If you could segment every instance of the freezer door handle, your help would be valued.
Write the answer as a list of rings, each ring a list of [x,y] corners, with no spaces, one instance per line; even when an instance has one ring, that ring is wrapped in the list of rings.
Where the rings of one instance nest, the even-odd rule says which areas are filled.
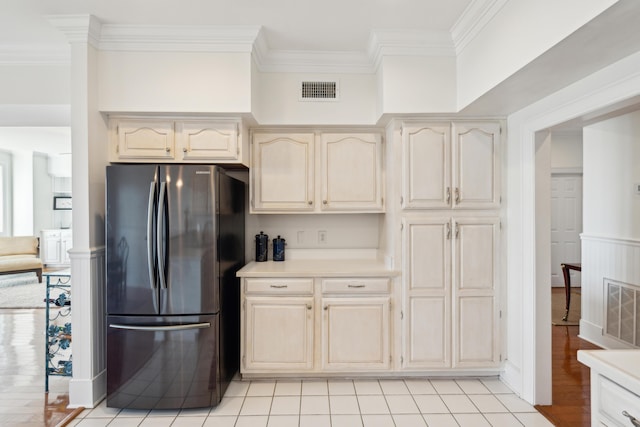
[[[147,251],[148,273],[151,286],[152,290],[156,288],[156,280],[154,268],[153,250],[153,246],[154,241],[153,236],[153,215],[155,196],[155,182],[151,182],[150,186],[148,202],[147,225],[147,233],[146,237],[147,241]]]
[[[164,236],[165,220],[164,216],[165,206],[166,182],[161,182],[160,189],[158,206],[157,227],[157,231],[156,238],[157,244],[158,274],[161,288],[166,289],[167,287],[165,272],[165,254],[164,247],[165,241]]]
[[[211,327],[211,323],[207,322],[203,322],[201,323],[197,323],[177,325],[159,326],[142,326],[119,324],[110,324],[109,326],[110,328],[127,330],[144,331],[178,331],[196,329],[205,329]]]

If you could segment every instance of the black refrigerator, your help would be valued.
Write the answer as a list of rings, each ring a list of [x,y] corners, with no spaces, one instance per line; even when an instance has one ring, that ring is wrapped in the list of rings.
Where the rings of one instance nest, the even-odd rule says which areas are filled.
[[[240,313],[240,286],[235,274],[244,264],[245,183],[231,177],[220,167],[208,165],[130,165],[106,166],[106,249],[107,407],[146,409],[175,409],[216,406],[239,367]]]

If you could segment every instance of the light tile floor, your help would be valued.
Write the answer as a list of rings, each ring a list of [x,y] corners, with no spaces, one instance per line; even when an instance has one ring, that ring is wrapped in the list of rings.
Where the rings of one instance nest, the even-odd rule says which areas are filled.
[[[360,380],[333,380],[233,381],[220,404],[214,408],[175,411],[159,410],[144,411],[107,408],[104,402],[94,409],[84,410],[69,426],[96,427],[100,426],[119,427],[137,426],[206,427],[405,427],[479,427],[483,426],[506,427],[525,427],[553,426],[535,408],[519,398],[505,385],[497,379],[364,379]]]

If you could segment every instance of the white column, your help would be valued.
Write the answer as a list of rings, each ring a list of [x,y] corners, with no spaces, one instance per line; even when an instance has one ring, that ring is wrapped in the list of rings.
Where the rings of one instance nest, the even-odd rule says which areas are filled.
[[[73,247],[70,252],[73,302],[73,373],[69,393],[70,407],[92,407],[105,397],[106,391],[105,337],[104,331],[104,251],[102,247],[104,240],[104,167],[106,163],[106,127],[97,108],[98,76],[98,56],[97,43],[101,27],[100,22],[90,15],[54,16],[49,21],[66,34],[71,45],[71,76],[72,191],[74,199],[73,226]]]

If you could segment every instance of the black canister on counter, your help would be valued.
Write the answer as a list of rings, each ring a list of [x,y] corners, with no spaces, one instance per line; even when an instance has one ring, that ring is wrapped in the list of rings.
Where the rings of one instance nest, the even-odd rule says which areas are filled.
[[[273,239],[273,261],[284,261],[285,259],[285,239],[281,238],[278,234],[277,238]]]
[[[268,259],[268,251],[269,237],[261,231],[260,234],[255,235],[256,255],[256,262],[266,262]]]

